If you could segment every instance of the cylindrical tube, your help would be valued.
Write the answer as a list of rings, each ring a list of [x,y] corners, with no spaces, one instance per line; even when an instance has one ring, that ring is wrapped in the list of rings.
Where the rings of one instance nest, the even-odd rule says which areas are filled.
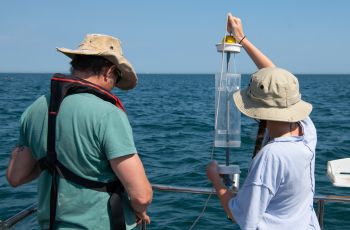
[[[215,147],[240,147],[241,140],[240,135],[241,128],[240,117],[241,116],[239,111],[236,107],[233,101],[233,93],[240,89],[241,78],[241,74],[227,73],[219,73],[215,75]]]
[[[219,165],[219,174],[222,176],[223,182],[227,188],[228,187],[230,190],[237,191],[238,191],[239,187],[240,169],[239,165],[228,165],[230,166],[223,165]]]

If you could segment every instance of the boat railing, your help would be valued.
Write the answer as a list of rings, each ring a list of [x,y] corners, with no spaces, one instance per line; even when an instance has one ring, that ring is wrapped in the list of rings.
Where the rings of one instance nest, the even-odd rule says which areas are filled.
[[[338,203],[350,203],[350,196],[323,195],[316,195],[314,198],[314,202],[317,203],[317,216],[321,229],[323,229],[323,224],[325,207],[325,203],[329,203],[333,202]],[[168,192],[188,193],[197,194],[205,194],[209,195],[211,194],[215,194],[214,188],[192,187],[180,186],[176,186],[157,184],[152,184],[152,186],[155,191]],[[0,221],[0,230],[5,230],[9,229],[19,222],[37,211],[37,204],[34,204],[16,214],[8,219],[4,221]],[[146,225],[143,221],[141,230],[146,230]]]

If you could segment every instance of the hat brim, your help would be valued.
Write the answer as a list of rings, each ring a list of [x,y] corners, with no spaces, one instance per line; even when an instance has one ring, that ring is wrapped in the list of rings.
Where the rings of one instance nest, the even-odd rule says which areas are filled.
[[[311,113],[312,109],[312,105],[306,102],[301,100],[295,104],[289,107],[285,108],[280,108],[268,106],[260,102],[254,101],[248,96],[246,90],[241,90],[233,94],[233,99],[237,107],[240,111],[242,113],[249,117],[254,118],[261,120],[279,121],[286,122],[297,122],[302,120],[306,118]]]
[[[121,89],[126,90],[127,90],[131,89],[135,87],[137,83],[137,75],[129,61],[121,55],[114,54],[89,50],[73,50],[65,48],[56,48],[57,50],[72,59],[73,59],[75,55],[81,55],[100,56],[105,58],[110,61],[117,66],[117,67],[122,73],[122,77],[120,81],[118,82],[116,86]]]

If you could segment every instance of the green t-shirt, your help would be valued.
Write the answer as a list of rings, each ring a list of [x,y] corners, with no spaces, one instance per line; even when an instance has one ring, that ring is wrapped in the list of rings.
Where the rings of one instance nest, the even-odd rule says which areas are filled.
[[[62,103],[56,121],[56,150],[58,160],[65,166],[76,174],[87,179],[105,182],[111,181],[116,178],[108,160],[127,155],[137,153],[134,143],[131,126],[125,113],[114,105],[91,94],[83,93],[66,97]],[[108,212],[108,204],[109,194],[85,188],[60,178],[58,182],[58,195],[56,217],[56,221],[58,229],[110,229],[110,220]],[[49,96],[41,96],[21,116],[20,144],[31,148],[34,158],[38,160],[46,155],[47,145],[47,129]],[[38,183],[38,220],[41,228],[48,228],[49,222],[49,210],[51,175],[45,170],[40,176]],[[131,210],[126,193],[123,200],[127,230],[135,227],[135,216]]]

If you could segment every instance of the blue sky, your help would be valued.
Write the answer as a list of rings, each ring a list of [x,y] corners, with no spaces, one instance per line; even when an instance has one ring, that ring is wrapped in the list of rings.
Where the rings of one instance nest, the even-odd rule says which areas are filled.
[[[138,73],[214,73],[220,71],[220,56],[215,49],[215,43],[221,40],[225,32],[226,13],[231,12],[242,19],[246,36],[278,65],[296,73],[350,73],[350,1],[346,0],[327,1],[323,0],[254,0],[180,0],[174,1],[162,0],[117,1],[67,0],[54,1],[32,0],[28,1],[13,0],[0,2],[0,72],[69,72],[69,59],[56,51],[55,47],[76,48],[86,33],[100,33],[113,35],[121,39],[124,53]],[[257,70],[244,51],[236,57],[237,70],[242,73],[250,73]]]

